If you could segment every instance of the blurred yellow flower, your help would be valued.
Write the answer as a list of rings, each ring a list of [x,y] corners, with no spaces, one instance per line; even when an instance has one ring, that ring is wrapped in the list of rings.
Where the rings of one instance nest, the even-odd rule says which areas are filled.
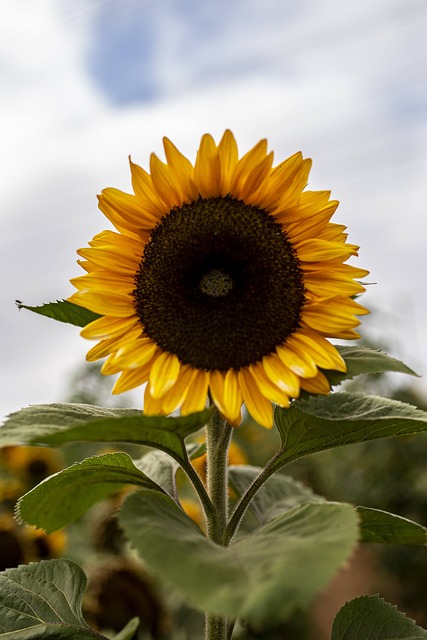
[[[59,471],[62,467],[62,459],[58,451],[47,447],[27,446],[10,446],[1,449],[1,459],[4,467],[10,472],[12,472],[32,486],[50,475]]]

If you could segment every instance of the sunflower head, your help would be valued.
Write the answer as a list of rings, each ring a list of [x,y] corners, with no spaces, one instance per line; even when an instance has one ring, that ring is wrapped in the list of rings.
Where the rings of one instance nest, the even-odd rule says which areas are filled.
[[[106,374],[121,373],[112,392],[119,393],[146,383],[144,410],[147,414],[168,414],[179,408],[183,415],[204,409],[208,392],[221,413],[233,425],[240,423],[242,402],[255,420],[268,428],[273,424],[272,403],[285,407],[303,390],[326,395],[330,385],[320,369],[345,370],[345,363],[328,338],[357,339],[358,316],[368,312],[352,298],[365,290],[358,280],[369,272],[345,263],[359,248],[348,243],[344,226],[329,222],[338,205],[328,191],[305,191],[312,162],[297,153],[273,168],[273,156],[264,139],[240,159],[233,134],[227,130],[217,146],[211,135],[203,135],[194,167],[168,139],[164,139],[166,164],[152,154],[149,173],[130,161],[133,195],[111,188],[102,191],[98,206],[118,231],[102,231],[79,254],[86,274],[72,280],[77,291],[69,300],[102,315],[83,329],[82,336],[99,342],[87,355],[89,361],[107,357],[101,371]]]
[[[13,520],[12,514],[0,514],[0,570],[3,571],[8,568],[15,567],[28,561],[28,555],[25,543],[22,539],[18,526]]]
[[[50,534],[41,529],[34,528],[30,526],[24,526],[24,532],[26,539],[31,547],[32,553],[34,560],[60,557],[65,550],[67,541],[66,533],[62,530],[56,531]]]
[[[31,487],[37,484],[48,476],[60,470],[63,466],[60,454],[56,450],[44,447],[16,445],[3,448],[1,454],[1,461],[7,470],[17,476],[24,481],[26,485]]]

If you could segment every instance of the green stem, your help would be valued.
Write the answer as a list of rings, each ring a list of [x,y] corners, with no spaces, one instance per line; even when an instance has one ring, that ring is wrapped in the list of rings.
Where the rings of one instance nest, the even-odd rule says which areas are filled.
[[[283,452],[281,448],[271,459],[249,487],[246,492],[241,498],[234,511],[232,516],[225,529],[223,534],[222,543],[224,546],[228,546],[236,531],[245,512],[254,496],[264,483],[281,465],[277,466],[276,464],[277,460]]]
[[[200,501],[207,521],[214,518],[215,510],[214,506],[204,486],[202,481],[189,460],[187,458],[184,465],[181,460],[181,465],[187,476],[191,482],[198,496]]]
[[[214,508],[214,512],[213,517],[208,519],[208,537],[215,543],[220,544],[227,524],[228,516],[228,452],[232,431],[232,427],[222,419],[218,411],[216,409],[206,428],[206,452],[207,474],[207,491]]]
[[[232,427],[222,419],[216,408],[206,428],[207,489],[209,497],[213,506],[213,514],[207,517],[207,531],[209,539],[217,544],[221,544],[228,521],[228,452],[232,431]],[[227,640],[227,619],[213,614],[206,613],[205,640]]]
[[[227,621],[223,617],[212,614],[206,613],[206,640],[227,640]]]

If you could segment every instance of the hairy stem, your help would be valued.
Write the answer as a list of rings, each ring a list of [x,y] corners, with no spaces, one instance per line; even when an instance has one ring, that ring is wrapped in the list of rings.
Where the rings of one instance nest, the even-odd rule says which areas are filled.
[[[232,427],[222,418],[216,409],[206,428],[207,489],[213,508],[212,515],[207,517],[207,531],[209,539],[218,544],[223,544],[222,542],[228,519],[228,452],[232,431]],[[206,640],[227,640],[227,619],[207,612],[206,617]]]
[[[280,466],[276,466],[276,462],[282,453],[282,448],[271,459],[260,473],[248,488],[245,494],[241,498],[234,511],[232,516],[225,529],[223,534],[222,543],[224,546],[228,546],[236,531],[245,512],[254,496],[264,483]]]
[[[207,521],[214,517],[215,510],[213,505],[204,486],[202,481],[189,460],[187,459],[184,466],[181,460],[181,465],[187,476],[191,482],[198,496],[200,501]]]

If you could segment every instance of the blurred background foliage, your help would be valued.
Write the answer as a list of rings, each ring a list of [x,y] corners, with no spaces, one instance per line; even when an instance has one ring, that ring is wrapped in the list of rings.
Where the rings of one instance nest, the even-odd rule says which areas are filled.
[[[72,526],[51,535],[17,523],[13,517],[15,503],[20,496],[51,474],[76,461],[107,450],[96,445],[72,444],[57,450],[41,447],[9,447],[0,451],[0,570],[23,563],[64,555],[80,563],[88,576],[89,582],[84,606],[86,619],[95,628],[110,636],[121,630],[132,617],[139,616],[142,622],[134,640],[181,640],[203,637],[203,616],[163,588],[128,548],[115,519],[115,513],[127,492],[123,491],[98,505]],[[427,525],[427,436],[418,435],[370,442],[328,451],[301,459],[288,467],[287,472],[329,499],[384,509]],[[361,545],[350,566],[338,579],[338,583],[315,603],[309,617],[302,611],[281,627],[261,631],[243,626],[235,629],[233,638],[244,640],[260,638],[267,640],[305,640],[329,638],[330,622],[344,600],[365,593],[377,592],[416,619],[421,626],[427,627],[425,604],[427,593],[427,554],[424,548],[378,545]],[[231,464],[264,465],[277,449],[279,440],[276,432],[263,429],[247,418],[235,432],[229,458]],[[71,374],[67,401],[108,406],[125,406],[127,399],[111,396],[112,379],[100,375],[100,367],[95,364],[84,364]],[[427,410],[427,399],[420,396],[412,380],[403,376],[373,375],[360,377],[343,385],[347,390],[391,397]],[[203,517],[198,503],[183,474],[179,473],[177,481],[183,509],[203,528]],[[205,459],[203,455],[193,462],[200,477],[205,478]],[[361,342],[393,352],[392,345],[374,343],[366,336]],[[127,452],[137,459],[147,451],[142,447],[132,447]],[[195,436],[196,445],[202,442],[202,433]]]

